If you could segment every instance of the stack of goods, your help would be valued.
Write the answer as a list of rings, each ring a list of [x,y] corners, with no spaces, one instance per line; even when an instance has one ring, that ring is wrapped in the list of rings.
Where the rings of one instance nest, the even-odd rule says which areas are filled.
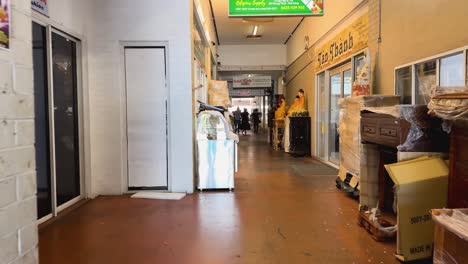
[[[434,232],[434,224],[431,217],[430,210],[434,208],[443,208],[447,206],[447,190],[449,169],[445,161],[436,157],[422,157],[412,160],[385,165],[386,170],[395,184],[396,205],[398,213],[397,218],[397,248],[395,256],[402,261],[409,261],[430,258],[433,252]]]
[[[435,87],[432,91],[432,98],[428,105],[431,114],[434,114],[443,119],[448,120],[468,120],[468,87],[456,87],[452,88],[444,87]]]
[[[468,263],[468,209],[439,209],[435,210],[432,210],[432,217],[435,223],[434,255],[433,260],[435,264],[445,264]]]
[[[374,208],[376,200],[377,184],[375,177],[378,173],[378,151],[375,145],[361,144],[361,111],[366,107],[387,107],[397,105],[400,100],[400,96],[382,96],[376,95],[374,96],[366,96],[348,97],[341,100],[339,104],[340,108],[339,123],[338,131],[340,136],[339,140],[340,158],[340,173],[337,182],[338,186],[346,187],[342,189],[352,192],[360,191],[361,201],[361,205],[367,205]]]
[[[210,80],[208,90],[208,96],[209,96],[208,100],[210,105],[222,107],[227,108],[230,104],[229,92],[228,87],[227,81]]]

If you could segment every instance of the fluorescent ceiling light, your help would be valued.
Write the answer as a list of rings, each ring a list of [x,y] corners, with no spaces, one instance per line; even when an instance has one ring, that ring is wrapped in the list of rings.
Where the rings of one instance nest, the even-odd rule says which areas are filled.
[[[258,29],[258,25],[255,25],[253,31],[252,35],[255,36],[257,35]]]

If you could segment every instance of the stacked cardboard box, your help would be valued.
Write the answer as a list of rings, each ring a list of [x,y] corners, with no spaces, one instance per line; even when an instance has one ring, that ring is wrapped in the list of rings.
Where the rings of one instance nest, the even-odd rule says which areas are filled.
[[[399,163],[384,165],[395,185],[395,189],[397,201],[397,248],[396,257],[402,261],[410,261],[432,257],[434,236],[434,223],[431,217],[430,210],[434,208],[441,208],[446,207],[447,203],[448,177],[448,167],[444,160],[437,157],[423,157]]]

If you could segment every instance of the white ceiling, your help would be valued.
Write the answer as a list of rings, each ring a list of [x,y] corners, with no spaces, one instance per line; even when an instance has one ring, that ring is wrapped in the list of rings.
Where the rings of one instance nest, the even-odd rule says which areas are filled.
[[[221,45],[237,45],[260,44],[284,44],[286,40],[301,20],[303,17],[275,17],[273,22],[262,23],[258,23],[259,27],[258,34],[263,35],[262,39],[246,39],[246,36],[252,34],[255,23],[246,23],[242,21],[242,18],[229,18],[228,13],[228,0],[211,0],[213,7],[219,39]]]

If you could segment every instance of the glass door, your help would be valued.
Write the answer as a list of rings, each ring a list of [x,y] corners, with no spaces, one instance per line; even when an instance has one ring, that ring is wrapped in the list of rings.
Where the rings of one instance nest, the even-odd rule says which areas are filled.
[[[34,86],[35,135],[36,178],[37,186],[37,208],[38,220],[52,214],[52,187],[51,182],[50,157],[49,108],[48,76],[47,47],[47,31],[45,27],[34,22],[32,27],[33,49]]]
[[[63,35],[52,32],[52,50],[54,111],[55,143],[56,199],[58,207],[80,196],[81,192],[80,187],[79,154],[77,102],[77,66],[76,61],[77,43]]]
[[[328,144],[329,148],[329,160],[335,164],[339,164],[339,135],[337,129],[338,129],[339,113],[338,101],[341,97],[342,76],[340,72],[330,77],[330,105],[329,134],[329,140]]]
[[[340,138],[338,130],[339,122],[339,99],[351,95],[352,91],[352,77],[351,64],[349,63],[334,69],[330,71],[330,91],[329,122],[328,151],[328,155],[329,161],[337,165],[341,164],[340,163],[339,148],[339,138]]]
[[[37,169],[37,204],[38,218],[42,222],[54,216],[61,210],[81,199],[81,186],[79,148],[78,111],[78,85],[77,50],[80,42],[60,32],[55,30],[50,26],[34,22],[32,26],[33,50],[35,119],[35,145]]]

